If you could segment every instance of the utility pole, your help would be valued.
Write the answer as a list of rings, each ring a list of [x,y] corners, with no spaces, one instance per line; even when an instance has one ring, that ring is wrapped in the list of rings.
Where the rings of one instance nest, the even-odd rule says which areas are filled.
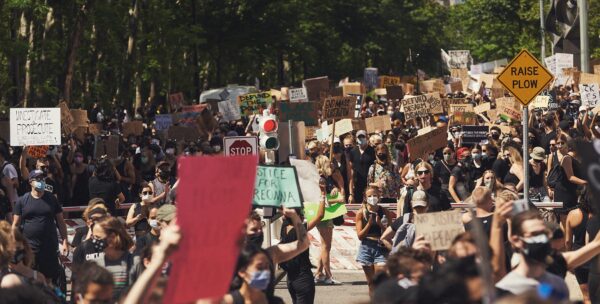
[[[587,0],[579,0],[578,5],[580,25],[580,39],[581,61],[581,72],[589,73],[589,62],[588,29],[588,9]]]
[[[544,7],[544,0],[539,0],[540,17],[540,21],[541,41],[541,55],[540,62],[545,63],[544,58],[546,57],[545,52],[545,36]]]

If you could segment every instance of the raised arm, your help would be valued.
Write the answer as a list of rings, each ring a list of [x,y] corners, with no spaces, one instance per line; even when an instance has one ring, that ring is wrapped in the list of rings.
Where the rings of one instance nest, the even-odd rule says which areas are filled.
[[[297,240],[291,243],[279,244],[266,248],[272,258],[274,264],[276,264],[287,261],[295,257],[309,248],[309,242],[307,232],[298,215],[293,209],[289,209],[284,207],[283,212],[286,217],[290,218],[294,227],[296,232]]]
[[[513,205],[512,201],[506,202],[503,200],[496,200],[496,209],[493,216],[489,243],[493,253],[491,258],[491,262],[494,275],[494,281],[497,282],[506,275],[506,264],[504,244],[503,227],[511,213]]]

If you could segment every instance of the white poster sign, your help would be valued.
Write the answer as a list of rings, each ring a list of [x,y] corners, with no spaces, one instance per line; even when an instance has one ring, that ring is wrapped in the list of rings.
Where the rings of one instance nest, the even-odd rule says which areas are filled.
[[[307,93],[305,88],[296,88],[292,89],[289,89],[289,98],[290,102],[307,102],[308,100]]]
[[[310,161],[306,160],[290,159],[290,164],[296,168],[299,183],[303,198],[305,202],[320,202],[320,193],[319,183],[320,177],[316,166]]]
[[[579,84],[579,88],[581,96],[582,105],[586,106],[590,108],[596,107],[600,102],[600,95],[599,84],[593,83],[595,84]]]
[[[12,146],[57,145],[61,145],[61,117],[60,108],[10,108],[10,142]]]
[[[241,119],[241,116],[239,106],[236,101],[237,100],[235,100],[229,99],[218,102],[219,112],[223,115],[223,119],[227,121],[232,121]]]
[[[572,68],[574,64],[573,58],[573,54],[561,53],[557,53],[554,55],[555,59],[555,73],[556,81],[555,86],[560,85],[566,85],[567,80],[568,76],[563,73],[563,69],[568,68]],[[572,82],[572,79],[568,80]]]

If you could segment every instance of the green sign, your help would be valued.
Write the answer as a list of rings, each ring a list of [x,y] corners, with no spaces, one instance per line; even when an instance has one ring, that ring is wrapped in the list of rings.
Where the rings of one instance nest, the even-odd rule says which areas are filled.
[[[271,206],[275,207],[284,206],[290,208],[301,208],[303,201],[298,182],[295,167],[258,166],[253,199],[253,205],[260,206]]]
[[[320,221],[326,221],[338,217],[347,213],[347,209],[344,203],[337,203],[325,208],[324,218]],[[304,205],[304,215],[307,221],[312,220],[316,216],[318,211],[319,203],[306,202]]]
[[[279,105],[279,121],[285,122],[289,120],[300,121],[304,121],[306,126],[318,126],[318,120],[317,118],[318,114],[318,102],[281,102]]]

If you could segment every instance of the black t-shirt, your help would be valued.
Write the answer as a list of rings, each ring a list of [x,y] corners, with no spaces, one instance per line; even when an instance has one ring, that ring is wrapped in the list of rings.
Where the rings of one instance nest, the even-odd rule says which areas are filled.
[[[427,195],[428,201],[428,212],[434,212],[450,210],[452,208],[447,196],[446,196],[436,184],[432,184],[431,188],[425,191]]]
[[[55,218],[57,214],[62,213],[62,209],[55,196],[48,192],[44,192],[43,196],[38,199],[34,198],[31,193],[27,193],[19,198],[15,206],[14,214],[20,216],[20,222],[19,224],[24,235],[35,253],[43,249],[53,250],[58,248],[58,239],[56,222]]]
[[[89,178],[89,187],[90,199],[95,198],[102,198],[106,204],[108,209],[111,214],[116,214],[116,210],[115,201],[120,193],[121,193],[121,189],[119,185],[116,181],[106,181],[98,179],[95,175]]]
[[[142,251],[146,246],[156,244],[159,242],[159,236],[155,236],[150,231],[142,236],[136,238],[135,249],[134,255],[140,255]]]
[[[435,163],[434,170],[434,176],[438,179],[440,184],[448,185],[452,170],[456,165],[457,164],[450,165],[445,162],[445,161],[440,161]]]
[[[359,147],[355,147],[351,152],[350,156],[350,160],[353,166],[354,177],[355,187],[358,186],[364,188],[367,182],[369,167],[374,163],[375,159],[375,151],[373,147],[367,146],[362,155],[360,152]]]
[[[500,182],[504,182],[504,178],[508,172],[510,168],[510,166],[506,160],[498,158],[494,163],[492,167],[492,169],[495,173],[497,178]]]
[[[86,261],[90,261],[100,257],[104,255],[104,251],[96,251],[93,244],[91,238],[82,242],[75,249],[73,255],[73,265],[78,265],[82,264]]]
[[[556,139],[557,135],[555,130],[554,130],[549,133],[545,133],[545,130],[544,132],[540,137],[540,146],[545,149],[545,153],[548,154],[550,153],[550,142],[552,139]]]
[[[87,226],[83,226],[83,227],[76,228],[74,237],[71,245],[75,247],[79,246],[85,239],[86,235],[87,236],[89,229]]]
[[[472,231],[473,229],[473,225],[472,221],[475,220],[479,221],[483,228],[484,234],[486,237],[486,239],[489,239],[490,234],[493,220],[493,214],[491,214],[485,217],[476,217],[469,222],[464,225],[466,231]]]

